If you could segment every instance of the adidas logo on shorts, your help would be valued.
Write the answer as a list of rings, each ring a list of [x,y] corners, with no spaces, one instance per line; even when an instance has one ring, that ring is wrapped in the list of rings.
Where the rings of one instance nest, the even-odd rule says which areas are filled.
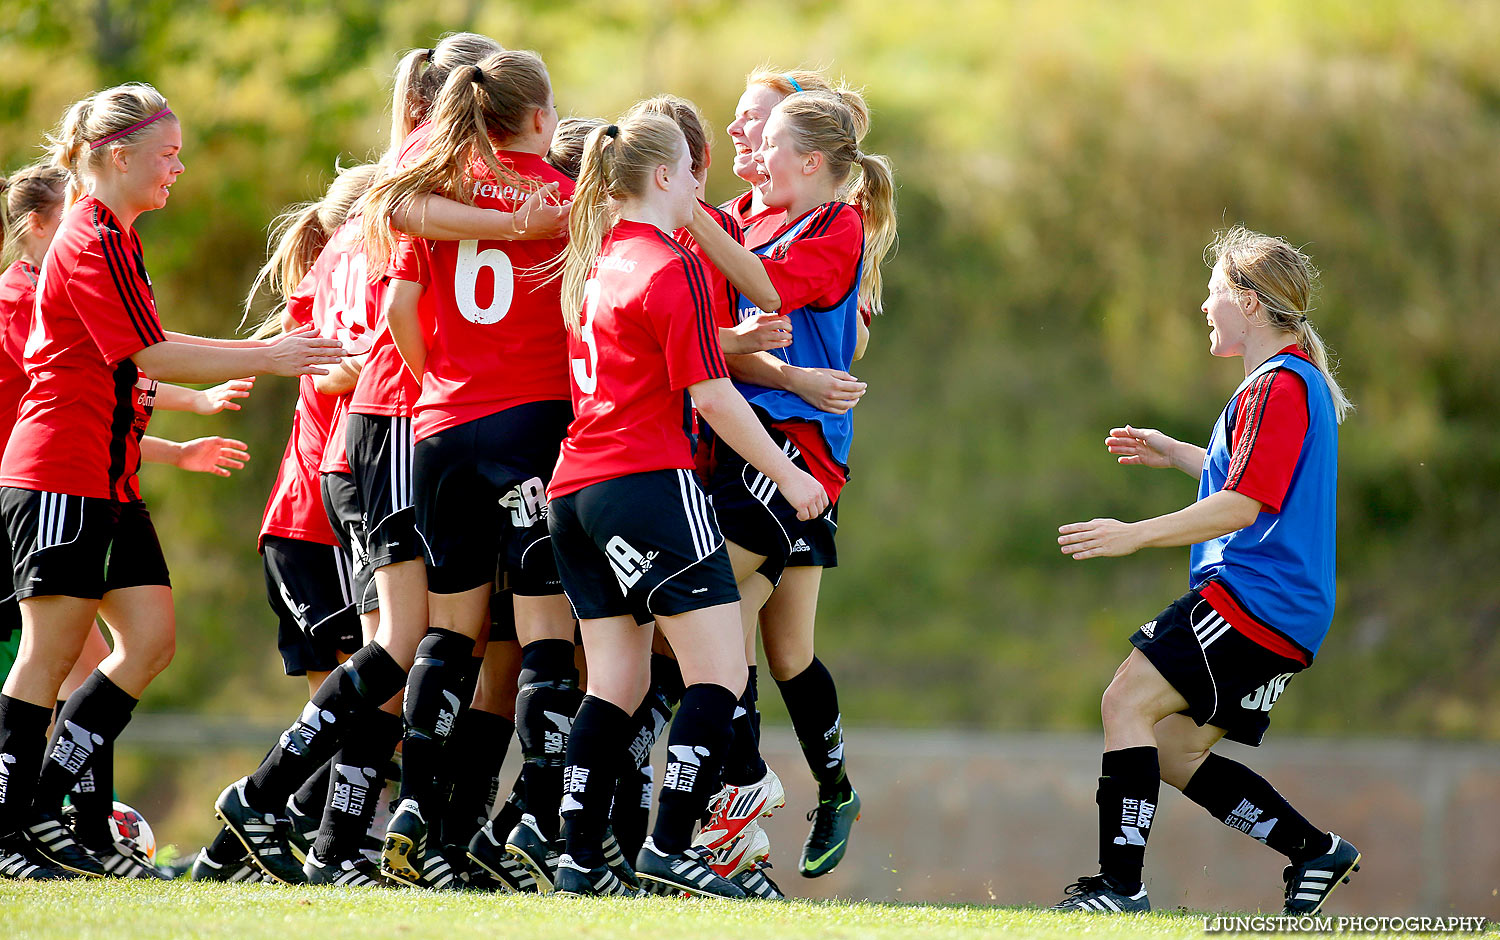
[[[1140,627],[1140,631],[1148,638],[1154,638],[1154,632],[1158,621],[1154,620]]]

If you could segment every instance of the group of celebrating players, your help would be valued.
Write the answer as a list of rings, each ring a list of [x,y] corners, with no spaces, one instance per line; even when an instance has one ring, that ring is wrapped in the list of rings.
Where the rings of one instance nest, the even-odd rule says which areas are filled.
[[[811,70],[753,72],[728,129],[745,193],[716,209],[703,201],[712,136],[692,102],[661,94],[612,121],[559,117],[542,58],[469,32],[407,54],[397,68],[390,149],[378,162],[341,170],[322,199],[284,214],[245,307],[267,290],[280,300],[250,340],[205,339],[162,329],[133,221],[164,204],[181,167],[179,120],[149,84],[118,85],[76,103],[51,139],[52,162],[18,173],[7,185],[8,249],[19,255],[4,275],[6,413],[15,416],[0,475],[21,643],[0,702],[0,877],[163,876],[127,843],[109,839],[89,794],[106,793],[110,747],[173,648],[171,582],[135,477],[141,458],[226,474],[246,458],[241,444],[216,437],[180,445],[143,436],[152,408],[235,409],[258,373],[299,378],[292,431],[258,539],[287,674],[308,677],[309,702],[253,772],[226,787],[214,805],[224,830],[193,862],[195,879],[628,895],[652,893],[778,898],[760,819],[785,803],[782,784],[760,755],[756,658],[759,639],[819,790],[798,871],[815,878],[840,864],[861,806],[847,773],[835,682],[813,651],[821,571],[836,564],[836,505],[848,474],[853,409],[866,387],[849,373],[881,308],[880,264],[896,237],[891,163],[861,149],[871,118],[860,93]],[[1317,582],[1304,605],[1260,606],[1262,584],[1238,581],[1235,533],[1292,504],[1307,524],[1255,535],[1261,558],[1305,551],[1297,539],[1329,522],[1315,556],[1270,572],[1283,586],[1331,576],[1331,446],[1344,402],[1306,317],[1308,298],[1269,293],[1257,274],[1265,258],[1307,275],[1306,258],[1279,240],[1240,231],[1221,245],[1206,314],[1218,295],[1241,314],[1214,354],[1245,356],[1248,376],[1206,456],[1157,433],[1119,428],[1108,445],[1126,461],[1201,472],[1216,514],[1158,528],[1146,542],[1110,519],[1063,528],[1063,550],[1077,557],[1196,542],[1194,603],[1148,626],[1106,697],[1106,775],[1100,782],[1102,872],[1071,888],[1065,906],[1106,911],[1149,907],[1138,875],[1158,782],[1213,776],[1212,811],[1233,791],[1280,815],[1294,866],[1338,852],[1245,767],[1206,756],[1213,732],[1258,740],[1271,702],[1317,649],[1333,599]],[[1231,627],[1236,680],[1217,679],[1207,650]],[[382,832],[371,830],[399,746],[399,796]],[[1181,636],[1202,652],[1214,703],[1206,707]],[[499,770],[513,732],[524,761],[508,791]],[[651,751],[665,731],[667,763],[654,801]],[[1218,707],[1262,685],[1248,719]],[[224,384],[198,393],[162,383]]]

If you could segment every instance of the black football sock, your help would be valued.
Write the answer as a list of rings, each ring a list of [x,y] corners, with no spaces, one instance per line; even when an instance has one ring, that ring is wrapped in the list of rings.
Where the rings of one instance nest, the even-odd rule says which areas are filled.
[[[452,786],[451,794],[444,811],[444,838],[449,844],[465,845],[488,818],[498,789],[498,777],[515,725],[506,717],[470,707],[461,715],[447,744],[445,757]]]
[[[491,820],[494,832],[499,839],[504,840],[521,819],[522,815],[526,812],[524,794],[524,781],[518,773],[510,793],[505,802],[499,806]]]
[[[331,673],[304,708],[300,718],[282,735],[278,744],[249,778],[245,787],[245,797],[251,807],[263,813],[282,814],[287,798],[339,750],[347,720],[367,708],[376,708],[392,698],[405,684],[406,672],[381,646],[372,642],[365,645]]]
[[[777,683],[785,703],[802,751],[819,788],[819,800],[826,800],[846,796],[851,788],[847,779],[841,716],[834,681],[826,668],[816,656],[804,671],[792,678]]]
[[[205,849],[205,853],[208,859],[217,865],[222,866],[236,863],[246,858],[247,853],[243,845],[235,835],[227,828],[221,828],[218,834]]]
[[[469,703],[464,694],[475,641],[459,632],[435,628],[429,630],[418,645],[404,700],[405,736],[403,743],[403,771],[400,789],[400,799],[414,799],[422,809],[431,827],[440,826],[441,815],[438,811],[445,788],[443,748],[458,717]]]
[[[93,760],[98,749],[107,743],[112,744],[128,722],[137,700],[122,690],[100,671],[94,670],[68,699],[58,716],[41,770],[34,799],[34,811],[55,814],[59,813],[64,798]]]
[[[653,767],[648,763],[634,770],[627,764],[620,775],[610,815],[610,826],[623,853],[627,859],[634,860],[646,837],[653,800]]]
[[[574,644],[568,640],[549,639],[531,642],[523,648],[516,713],[516,733],[521,745],[527,809],[535,818],[542,836],[550,841],[557,837],[563,773],[572,721],[583,695],[578,688],[578,674],[574,664]]]
[[[373,707],[350,721],[344,742],[332,762],[326,797],[326,806],[314,846],[318,859],[326,863],[356,858],[376,811],[385,781],[384,773],[403,731],[402,717]]]
[[[314,820],[322,819],[329,791],[329,781],[332,770],[334,758],[325,763],[301,785],[289,800],[289,804],[302,814]]]
[[[585,696],[576,713],[569,739],[561,803],[562,828],[568,852],[579,865],[589,869],[604,864],[602,845],[610,814],[611,802],[621,770],[629,760],[627,746],[633,720],[631,715],[612,703],[592,696]]]
[[[1332,841],[1328,833],[1316,828],[1295,810],[1269,782],[1244,765],[1210,752],[1181,792],[1229,827],[1242,831],[1299,864],[1330,851]]]
[[[758,782],[766,775],[767,767],[760,753],[758,737],[756,733],[756,684],[754,680],[755,668],[750,666],[750,678],[734,709],[732,722],[733,734],[724,765],[723,778],[725,783],[738,786],[750,785]]]
[[[0,836],[10,835],[28,824],[39,772],[47,745],[47,727],[52,716],[52,709],[0,694]]]
[[[662,696],[670,708],[674,708],[681,701],[685,689],[679,664],[673,657],[653,652],[651,659],[651,673],[652,685]]]
[[[1140,888],[1146,843],[1155,814],[1160,785],[1160,771],[1157,747],[1142,746],[1104,752],[1101,763],[1101,775],[1096,796],[1100,819],[1099,852],[1100,870],[1121,893],[1134,895]]]
[[[724,759],[733,730],[733,718],[737,703],[733,693],[720,685],[699,683],[686,688],[672,724],[668,740],[668,754],[652,838],[657,848],[667,854],[682,853],[692,839],[694,825],[704,813],[710,799],[720,789]]]
[[[77,812],[72,822],[75,838],[86,847],[97,852],[112,847],[113,839],[109,824],[113,808],[113,771],[114,741],[107,741],[95,747],[95,755],[80,775],[67,797]],[[54,712],[54,723],[66,704],[65,700],[58,700]]]

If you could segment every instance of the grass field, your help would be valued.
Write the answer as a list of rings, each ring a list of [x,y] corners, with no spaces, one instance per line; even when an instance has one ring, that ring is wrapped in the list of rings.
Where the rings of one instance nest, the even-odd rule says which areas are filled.
[[[511,895],[449,894],[375,889],[295,888],[255,885],[91,881],[57,885],[29,885],[0,881],[0,932],[6,940],[98,938],[102,940],[226,937],[273,940],[318,940],[433,937],[448,940],[515,937],[632,938],[857,938],[1014,936],[1039,938],[1087,936],[1094,938],[1201,937],[1205,933],[1202,913],[1169,912],[1108,918],[1001,907],[908,905],[818,901],[768,902],[727,902],[672,900],[570,900]]]

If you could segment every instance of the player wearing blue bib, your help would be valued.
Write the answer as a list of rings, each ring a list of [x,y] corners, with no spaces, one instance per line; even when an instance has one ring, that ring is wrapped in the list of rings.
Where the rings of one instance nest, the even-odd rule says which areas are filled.
[[[860,310],[880,311],[880,262],[894,241],[895,215],[891,165],[885,158],[861,152],[859,140],[868,126],[868,110],[859,93],[842,88],[836,92],[799,92],[786,97],[770,111],[755,160],[764,170],[760,193],[767,207],[784,208],[788,223],[752,252],[724,232],[707,212],[700,209],[688,231],[741,295],[738,316],[745,323],[771,312],[788,318],[792,343],[766,353],[799,370],[834,370],[846,375],[866,336]],[[842,746],[829,744],[841,726],[832,678],[813,654],[812,617],[798,618],[793,635],[764,634],[768,661],[820,786],[819,813],[799,870],[809,877],[829,871],[843,854],[850,824],[858,817],[858,801],[843,771]],[[759,613],[806,528],[773,484],[722,443],[716,444],[709,486],[739,583],[746,640],[752,645]],[[826,410],[731,366],[739,387],[785,454],[816,477],[834,501],[847,479],[852,420],[846,409]],[[739,704],[747,718],[736,721],[735,745],[725,768],[725,788],[715,800],[716,811],[700,833],[698,842],[731,861],[739,843],[758,839],[754,820],[785,801],[781,783],[760,757],[749,717],[755,711],[753,682]],[[843,187],[857,164],[861,172],[846,196]]]
[[[1143,547],[1191,546],[1190,591],[1131,636],[1134,648],[1102,697],[1105,746],[1098,792],[1100,873],[1075,881],[1055,909],[1106,912],[1150,910],[1142,875],[1145,848],[1163,779],[1222,821],[1286,855],[1285,914],[1314,915],[1337,885],[1359,868],[1360,854],[1351,843],[1311,825],[1270,784],[1246,766],[1210,752],[1222,737],[1257,746],[1269,723],[1269,712],[1293,676],[1311,663],[1331,623],[1334,601],[1335,511],[1338,425],[1351,406],[1328,368],[1326,350],[1307,316],[1317,274],[1307,257],[1286,241],[1236,227],[1220,235],[1209,249],[1213,271],[1205,304],[1212,356],[1243,358],[1246,376],[1214,425],[1207,449],[1175,440],[1156,430],[1113,428],[1106,444],[1121,464],[1177,468],[1199,480],[1198,499],[1183,510],[1131,524],[1104,518],[1060,527],[1061,550],[1076,559],[1128,555]]]

